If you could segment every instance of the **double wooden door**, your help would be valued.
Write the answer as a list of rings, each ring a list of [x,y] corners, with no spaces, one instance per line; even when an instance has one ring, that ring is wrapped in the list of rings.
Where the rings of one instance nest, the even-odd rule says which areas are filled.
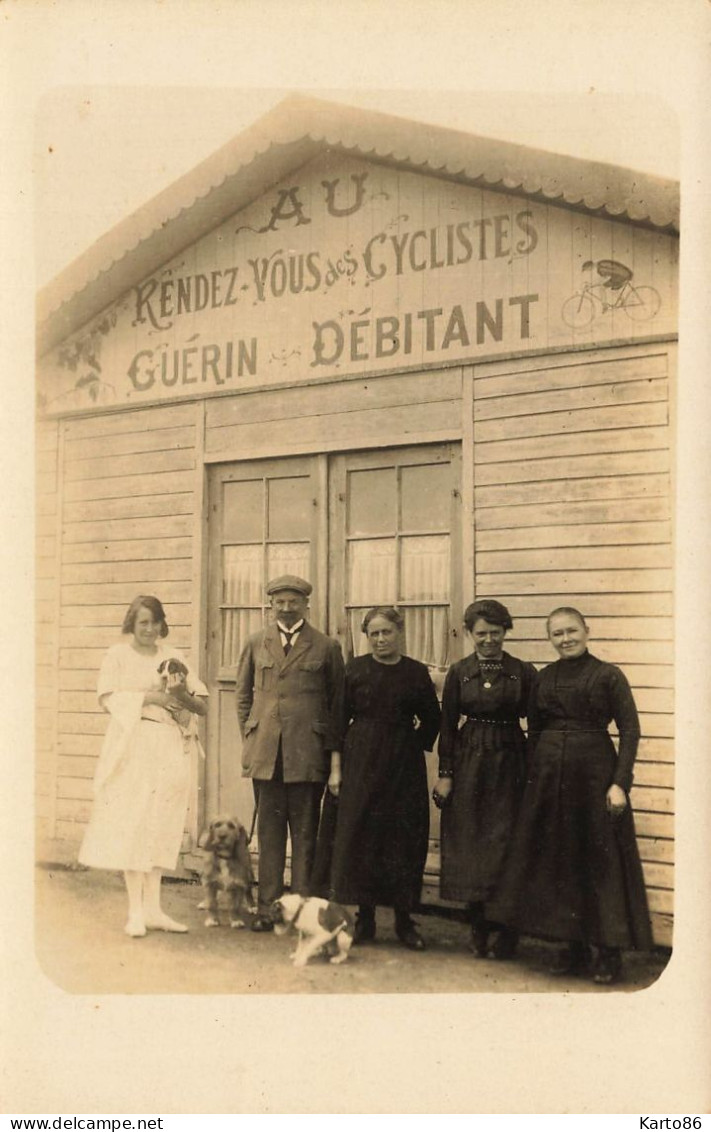
[[[314,625],[340,641],[345,658],[361,654],[368,647],[359,627],[365,610],[376,604],[397,604],[405,618],[405,652],[429,665],[439,687],[449,664],[459,656],[461,495],[459,447],[451,443],[326,455],[313,455],[215,465],[209,472],[209,514],[208,681],[210,690],[204,816],[207,821],[217,812],[235,812],[248,824],[253,806],[251,783],[241,777],[241,745],[237,724],[234,688],[237,660],[246,641],[270,616],[264,588],[270,577],[290,572],[308,578],[314,586],[309,617]],[[438,813],[432,809],[432,834],[438,835]],[[437,770],[431,758],[430,777]]]

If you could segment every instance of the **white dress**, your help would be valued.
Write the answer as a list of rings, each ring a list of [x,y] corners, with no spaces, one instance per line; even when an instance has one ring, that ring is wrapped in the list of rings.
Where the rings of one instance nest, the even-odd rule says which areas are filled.
[[[103,660],[98,681],[98,697],[111,716],[94,779],[94,805],[79,855],[81,864],[105,869],[148,871],[153,868],[176,868],[187,813],[191,749],[197,746],[195,716],[186,732],[166,709],[143,705],[144,692],[161,689],[162,683],[157,670],[162,661],[173,657],[186,662],[180,652],[161,640],[154,655],[139,654],[127,639],[111,647]],[[185,686],[191,694],[207,695],[207,688],[189,671]]]

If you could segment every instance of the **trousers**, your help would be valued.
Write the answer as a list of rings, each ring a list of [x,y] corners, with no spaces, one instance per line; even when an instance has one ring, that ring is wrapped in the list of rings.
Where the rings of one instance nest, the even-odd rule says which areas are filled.
[[[286,857],[287,834],[291,839],[291,891],[305,896],[310,895],[311,874],[314,860],[322,796],[325,784],[316,782],[284,783],[281,771],[281,759],[279,759],[272,780],[257,779],[258,807],[257,827],[259,843],[258,886],[258,910],[260,914],[268,914],[272,903],[283,894]]]

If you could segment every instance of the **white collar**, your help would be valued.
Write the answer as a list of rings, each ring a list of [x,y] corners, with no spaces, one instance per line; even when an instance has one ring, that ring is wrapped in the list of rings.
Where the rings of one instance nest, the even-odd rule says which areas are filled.
[[[277,626],[281,633],[291,637],[295,636],[303,627],[305,622],[303,618],[290,629],[287,629],[281,622],[277,621]]]

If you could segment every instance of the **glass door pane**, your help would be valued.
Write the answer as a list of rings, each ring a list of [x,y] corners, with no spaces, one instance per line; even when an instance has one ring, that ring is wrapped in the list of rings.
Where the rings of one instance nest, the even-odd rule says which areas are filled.
[[[452,460],[452,446],[440,445],[355,454],[336,458],[334,483],[339,505],[331,544],[333,553],[343,559],[339,597],[334,593],[333,616],[342,622],[343,645],[348,655],[361,655],[368,649],[360,628],[364,612],[374,605],[398,605],[406,620],[406,653],[443,672],[452,660],[453,543],[457,537],[458,464]],[[339,598],[346,610],[343,616],[336,607]]]
[[[424,464],[401,467],[401,523],[404,531],[429,531],[442,529],[442,516],[447,516],[450,510],[452,486],[451,479],[451,468],[449,464]]]
[[[287,461],[242,465],[216,473],[214,516],[220,520],[214,524],[220,532],[219,547],[214,546],[215,567],[219,572],[220,605],[218,662],[220,679],[232,679],[242,649],[250,634],[258,629],[268,614],[266,584],[271,577],[286,573],[310,577],[314,545],[314,487],[309,460]]]

